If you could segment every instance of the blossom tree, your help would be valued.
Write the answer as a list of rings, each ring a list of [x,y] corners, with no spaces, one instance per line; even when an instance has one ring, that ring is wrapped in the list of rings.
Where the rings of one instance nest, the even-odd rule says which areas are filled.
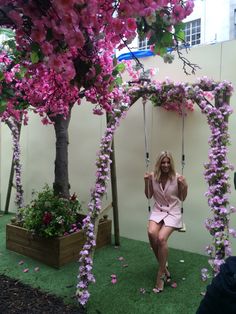
[[[24,68],[18,64],[17,60],[19,53],[15,51],[15,45],[13,40],[11,47],[6,48],[2,47],[0,55],[0,71],[1,91],[0,114],[0,121],[5,123],[10,129],[12,135],[13,141],[13,158],[15,174],[16,195],[16,199],[15,201],[17,208],[23,207],[23,190],[21,176],[20,147],[19,142],[20,133],[20,129],[21,123],[27,124],[28,119],[26,107],[28,106],[19,90],[18,91],[14,88],[21,80],[24,75]],[[19,215],[18,217],[19,221],[20,219]]]
[[[68,158],[68,128],[70,120],[71,110],[75,102],[79,104],[82,97],[94,104],[94,114],[101,114],[105,111],[112,114],[116,96],[120,94],[119,87],[122,81],[120,73],[125,67],[117,62],[114,53],[115,49],[120,49],[128,45],[137,34],[147,37],[155,54],[163,56],[167,53],[167,47],[175,46],[181,58],[178,44],[184,39],[182,20],[192,12],[194,4],[192,0],[153,0],[143,1],[139,0],[127,1],[122,0],[118,1],[76,0],[67,1],[61,0],[38,1],[34,0],[0,0],[1,24],[15,29],[17,49],[22,52],[23,59],[29,62],[24,63],[28,72],[17,86],[23,93],[25,100],[30,103],[41,116],[43,123],[53,123],[57,139],[56,144],[55,176],[54,187],[55,193],[67,198],[69,197]],[[193,72],[195,67],[183,58],[184,66],[189,65]],[[3,111],[5,104],[1,102]]]

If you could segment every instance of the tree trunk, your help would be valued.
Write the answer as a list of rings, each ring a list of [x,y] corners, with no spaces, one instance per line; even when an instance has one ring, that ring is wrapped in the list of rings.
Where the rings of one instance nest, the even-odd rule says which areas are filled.
[[[54,122],[54,126],[56,138],[56,153],[54,173],[55,176],[54,180],[55,180],[53,184],[54,194],[68,199],[70,196],[70,192],[69,190],[70,188],[68,170],[68,146],[69,142],[68,131],[71,115],[71,110],[70,110],[66,119],[62,115],[58,115],[51,120]]]

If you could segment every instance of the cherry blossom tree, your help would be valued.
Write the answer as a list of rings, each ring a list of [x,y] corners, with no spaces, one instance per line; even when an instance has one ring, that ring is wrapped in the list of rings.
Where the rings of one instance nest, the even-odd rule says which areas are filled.
[[[67,198],[69,197],[68,156],[67,148],[68,144],[68,129],[72,108],[76,101],[79,105],[82,97],[94,105],[94,114],[101,114],[105,111],[112,113],[116,97],[120,94],[120,88],[122,81],[120,73],[124,68],[123,64],[118,63],[114,55],[115,49],[120,49],[130,44],[137,34],[147,37],[154,53],[164,57],[168,47],[175,47],[180,56],[179,43],[184,40],[182,20],[192,12],[194,4],[192,0],[136,0],[128,1],[66,0],[0,0],[1,25],[15,29],[17,49],[21,54],[22,59],[26,72],[23,78],[15,87],[22,92],[24,101],[30,104],[37,113],[41,115],[43,124],[51,123],[54,125],[56,137],[56,153],[54,189],[55,193]],[[0,105],[2,112],[7,106],[7,101],[1,93]],[[193,72],[194,66],[183,58],[184,66],[189,65]]]

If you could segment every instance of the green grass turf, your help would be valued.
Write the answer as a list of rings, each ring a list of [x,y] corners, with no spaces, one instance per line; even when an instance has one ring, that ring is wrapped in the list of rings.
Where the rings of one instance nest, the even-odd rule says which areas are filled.
[[[160,294],[154,294],[152,290],[155,280],[157,265],[152,251],[147,243],[125,238],[121,238],[121,245],[118,249],[111,245],[96,251],[94,262],[94,272],[96,279],[96,284],[91,284],[90,289],[91,297],[88,304],[88,314],[150,314],[154,313],[163,314],[195,314],[202,297],[200,293],[206,289],[206,283],[201,282],[200,275],[200,269],[207,266],[207,258],[201,255],[178,250],[174,249],[170,249],[169,256],[169,268],[172,274],[173,279],[177,282],[177,288],[166,286],[164,292]],[[74,262],[67,265],[58,270],[54,269],[32,259],[7,250],[5,248],[5,225],[10,219],[11,215],[5,215],[0,218],[0,273],[20,280],[34,287],[40,288],[41,290],[55,294],[64,298],[65,302],[76,302],[73,298],[77,279],[78,267],[78,263]],[[117,283],[113,285],[111,282],[111,274],[117,275]],[[140,294],[140,288],[144,288],[146,293]],[[28,273],[22,272],[26,268],[30,268]],[[25,264],[19,265],[20,260],[23,260]],[[39,267],[39,272],[34,271],[35,267]],[[184,264],[179,261],[184,259]]]

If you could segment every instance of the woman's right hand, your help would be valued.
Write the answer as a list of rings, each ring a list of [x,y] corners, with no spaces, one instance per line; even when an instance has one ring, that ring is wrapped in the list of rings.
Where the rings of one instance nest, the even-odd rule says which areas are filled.
[[[144,175],[144,180],[148,180],[147,181],[151,179],[152,175],[152,173],[146,172]]]

